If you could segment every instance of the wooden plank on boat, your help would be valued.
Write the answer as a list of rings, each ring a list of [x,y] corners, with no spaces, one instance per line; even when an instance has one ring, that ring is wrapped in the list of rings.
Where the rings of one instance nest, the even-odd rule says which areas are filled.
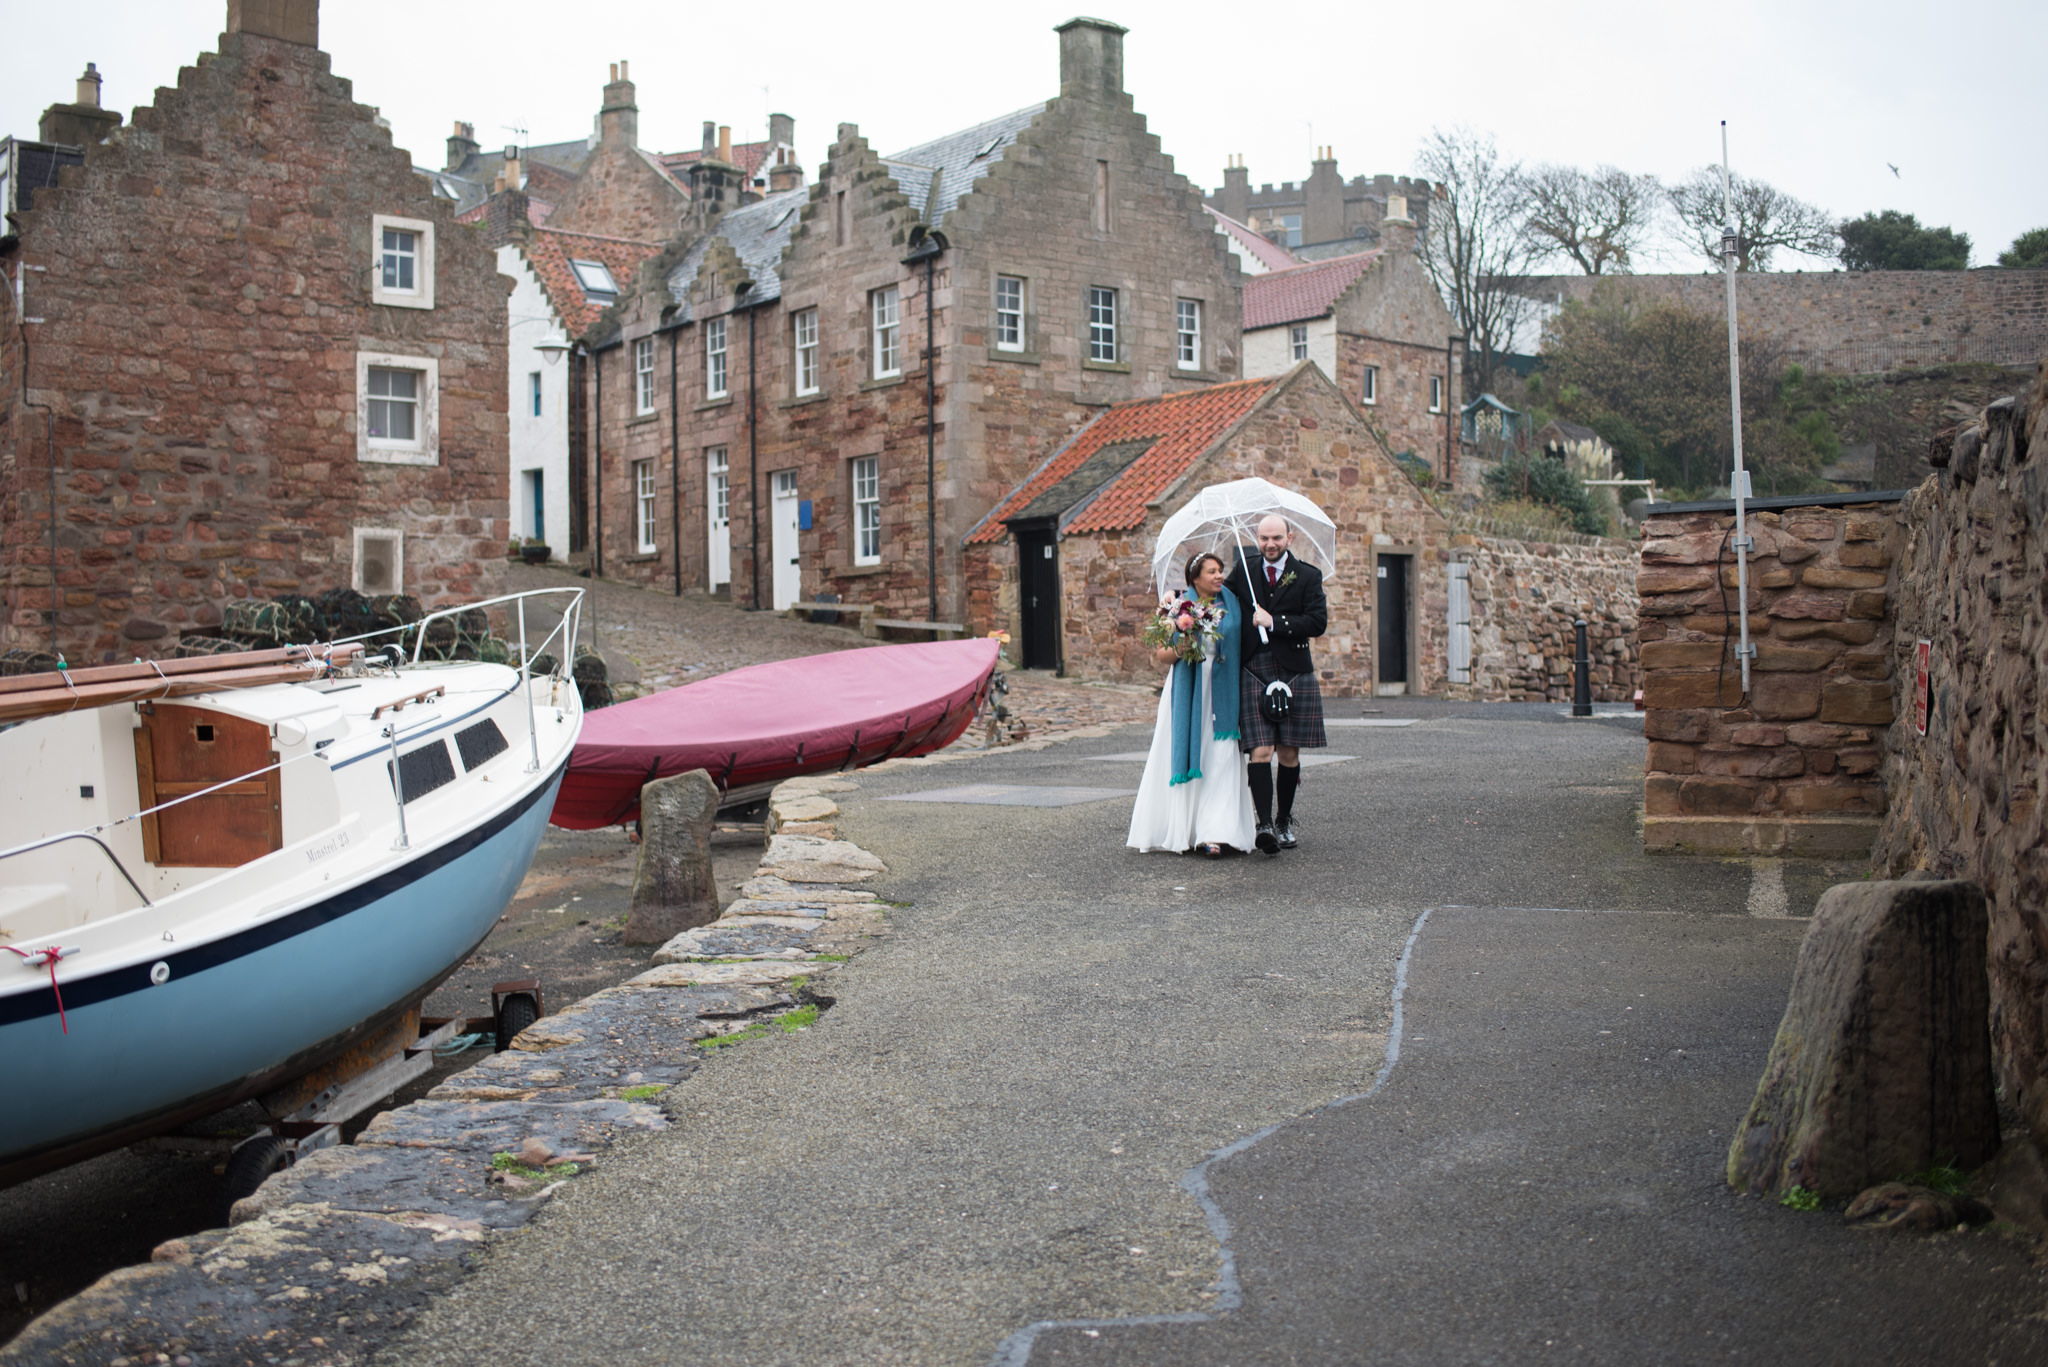
[[[291,646],[262,650],[105,666],[97,666],[0,677],[0,696],[49,688],[65,689],[67,678],[72,686],[136,680],[154,682],[162,678],[199,673],[213,673],[280,664],[328,659],[338,665],[362,651],[357,642],[334,646]]]
[[[19,721],[85,708],[288,682],[307,682],[324,676],[342,657],[339,648],[333,658],[300,658],[257,666],[159,676],[151,672],[93,683],[66,682],[62,672],[20,677],[44,680],[44,686],[31,690],[0,693],[0,722]]]

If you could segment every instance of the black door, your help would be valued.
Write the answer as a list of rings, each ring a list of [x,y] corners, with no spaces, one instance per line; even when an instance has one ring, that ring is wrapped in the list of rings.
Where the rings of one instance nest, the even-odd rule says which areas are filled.
[[[1054,537],[1051,528],[1016,529],[1020,572],[1020,605],[1022,620],[1022,661],[1024,668],[1056,670],[1059,666],[1058,570]]]
[[[1377,683],[1382,684],[1406,684],[1409,674],[1408,647],[1408,577],[1410,557],[1405,555],[1382,555],[1377,558]]]

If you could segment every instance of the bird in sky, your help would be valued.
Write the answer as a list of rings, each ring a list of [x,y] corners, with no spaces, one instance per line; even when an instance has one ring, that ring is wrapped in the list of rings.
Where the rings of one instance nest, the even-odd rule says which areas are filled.
[[[1896,178],[1900,178],[1900,170],[1895,164],[1887,163],[1888,167]]]

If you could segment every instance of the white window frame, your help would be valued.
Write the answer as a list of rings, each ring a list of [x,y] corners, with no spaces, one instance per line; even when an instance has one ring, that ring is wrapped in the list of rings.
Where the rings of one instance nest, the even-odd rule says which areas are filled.
[[[351,587],[358,593],[371,594],[388,592],[402,593],[404,589],[404,537],[401,530],[394,528],[356,527],[352,529]],[[388,540],[394,548],[392,577],[390,590],[367,584],[362,573],[364,542],[371,539]]]
[[[359,351],[356,357],[356,412],[357,458],[360,462],[430,466],[439,464],[438,437],[438,362],[436,358],[377,352]],[[420,373],[414,441],[370,437],[370,374],[373,369],[411,370]]]
[[[634,482],[636,543],[638,553],[648,554],[657,552],[656,532],[657,514],[657,481],[654,459],[644,458],[632,462]]]
[[[706,380],[706,399],[713,400],[725,398],[729,395],[727,362],[728,356],[727,320],[723,316],[705,320],[704,329]]]
[[[373,213],[371,239],[371,300],[373,304],[418,309],[434,308],[435,256],[433,224],[427,221]],[[388,289],[383,285],[384,233],[388,230],[415,234],[414,285],[411,289]]]
[[[1088,361],[1100,364],[1114,364],[1119,358],[1118,326],[1119,291],[1112,287],[1090,286],[1087,299]]]
[[[1290,326],[1290,363],[1296,363],[1309,359],[1309,330],[1306,324],[1295,324]]]
[[[1302,245],[1302,214],[1279,214],[1278,221],[1284,239],[1282,245],[1292,248]]]
[[[655,412],[654,342],[652,336],[634,340],[633,348],[635,379],[635,415],[645,416]]]
[[[1008,352],[1021,352],[1025,350],[1025,280],[1019,276],[997,275],[994,286],[995,349]]]
[[[1379,371],[1379,366],[1367,364],[1363,367],[1361,385],[1361,402],[1368,405],[1377,405],[1377,379]]]
[[[850,463],[850,483],[853,520],[854,564],[858,566],[880,564],[882,543],[880,507],[879,455],[854,458]]]
[[[1199,370],[1201,366],[1201,305],[1199,300],[1180,298],[1176,302],[1177,364],[1181,370]]]
[[[819,350],[818,309],[813,307],[797,311],[792,317],[792,336],[795,361],[794,392],[799,397],[817,394],[820,390],[819,377]]]
[[[870,319],[874,379],[896,378],[902,374],[900,287],[893,284],[872,291],[870,295]]]
[[[1432,375],[1430,379],[1430,398],[1428,411],[1433,414],[1444,412],[1444,399],[1443,395],[1444,383],[1443,377]]]

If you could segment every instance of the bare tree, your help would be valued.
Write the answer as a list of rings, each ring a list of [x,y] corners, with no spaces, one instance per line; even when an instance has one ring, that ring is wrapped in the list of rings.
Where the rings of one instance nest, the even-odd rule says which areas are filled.
[[[1737,269],[1744,272],[1770,270],[1773,255],[1779,248],[1810,256],[1833,258],[1837,251],[1837,231],[1833,218],[1822,210],[1758,180],[1738,175],[1732,177],[1732,203],[1737,239]],[[1669,201],[1683,228],[1678,240],[1702,253],[1717,267],[1721,261],[1721,240],[1725,220],[1720,169],[1706,166],[1669,190]]]
[[[1491,137],[1461,128],[1449,132],[1435,129],[1420,149],[1419,170],[1437,186],[1421,238],[1422,260],[1468,344],[1468,374],[1481,393],[1491,388],[1496,355],[1505,350],[1534,301],[1518,292],[1536,255],[1521,227],[1524,214],[1519,164],[1502,162]]]
[[[1587,276],[1630,273],[1634,254],[1653,227],[1662,197],[1662,188],[1653,176],[1630,174],[1608,165],[1589,172],[1573,167],[1545,163],[1522,174],[1520,187],[1527,211],[1522,226],[1534,248],[1547,255],[1561,252]]]

